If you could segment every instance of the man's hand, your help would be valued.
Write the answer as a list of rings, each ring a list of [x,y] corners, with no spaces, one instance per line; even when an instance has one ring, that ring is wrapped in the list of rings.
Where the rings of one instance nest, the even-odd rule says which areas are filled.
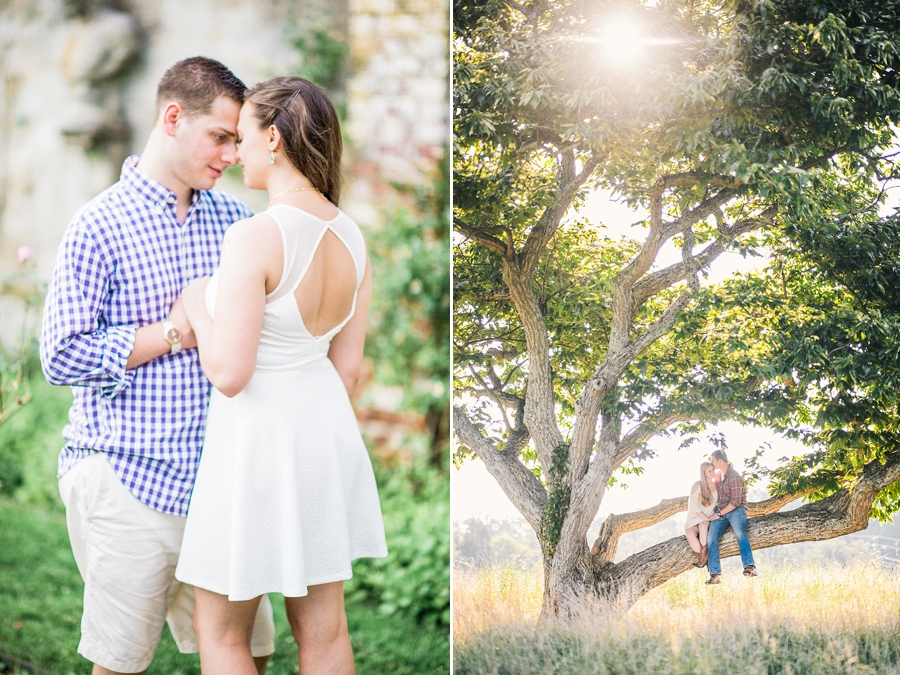
[[[175,323],[182,333],[182,349],[191,349],[197,347],[197,341],[191,323],[185,310],[184,299],[184,292],[175,302],[172,306],[169,313],[168,318]]]

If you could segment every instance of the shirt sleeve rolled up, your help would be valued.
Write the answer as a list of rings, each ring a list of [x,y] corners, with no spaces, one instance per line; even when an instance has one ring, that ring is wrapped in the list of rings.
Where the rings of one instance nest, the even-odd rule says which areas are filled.
[[[103,254],[85,227],[76,222],[67,230],[60,248],[44,308],[40,340],[40,353],[43,372],[51,384],[98,388],[103,396],[113,397],[133,381],[134,371],[126,371],[126,363],[133,349],[136,324],[109,326],[104,312],[109,293],[110,275]]]

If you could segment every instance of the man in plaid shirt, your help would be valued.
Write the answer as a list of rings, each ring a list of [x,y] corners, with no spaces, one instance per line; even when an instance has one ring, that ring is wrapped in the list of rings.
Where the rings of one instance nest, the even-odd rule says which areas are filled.
[[[192,625],[193,588],[179,583],[174,576],[188,505],[203,441],[210,386],[201,369],[194,336],[179,295],[192,279],[214,273],[224,232],[233,222],[253,215],[237,198],[211,189],[227,167],[236,163],[237,123],[245,91],[243,83],[218,61],[196,56],[173,65],[163,76],[158,86],[155,123],[142,155],[126,159],[119,181],[83,207],[68,225],[60,247],[46,301],[41,334],[41,361],[46,378],[55,385],[72,385],[74,396],[57,473],[73,552],[86,586],[79,653],[94,663],[92,674],[143,673],[150,664],[166,620],[181,652],[198,652]],[[253,653],[260,674],[275,646],[271,607],[264,595],[254,628]]]
[[[743,574],[751,578],[757,575],[750,542],[746,530],[747,521],[746,506],[746,488],[742,478],[728,461],[725,451],[715,450],[708,459],[723,476],[717,486],[718,499],[714,510],[718,518],[710,521],[708,536],[708,567],[710,575],[707,584],[721,584],[721,566],[719,552],[719,540],[727,525],[731,526],[738,542],[740,554],[744,567]]]

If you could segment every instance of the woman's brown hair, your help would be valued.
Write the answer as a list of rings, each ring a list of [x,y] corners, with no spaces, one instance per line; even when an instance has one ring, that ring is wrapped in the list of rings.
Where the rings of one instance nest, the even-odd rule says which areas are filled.
[[[709,506],[712,502],[712,494],[707,482],[705,473],[707,468],[711,468],[714,466],[709,462],[702,462],[700,469],[700,504],[703,506]]]
[[[341,171],[342,139],[339,120],[333,104],[323,89],[309,80],[298,77],[285,76],[274,78],[258,84],[246,93],[245,101],[253,106],[252,114],[263,130],[274,124],[282,136],[282,150],[290,163],[301,173],[333,204],[338,205],[341,186]]]

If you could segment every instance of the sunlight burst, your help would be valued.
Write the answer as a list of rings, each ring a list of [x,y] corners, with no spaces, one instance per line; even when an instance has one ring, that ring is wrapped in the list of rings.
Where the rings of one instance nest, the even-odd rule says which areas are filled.
[[[627,18],[614,18],[606,23],[600,36],[595,38],[582,38],[578,41],[596,44],[601,47],[605,60],[620,66],[632,65],[640,61],[646,52],[646,47],[657,45],[669,45],[676,44],[678,40],[663,38],[653,38],[644,34],[639,24]]]

